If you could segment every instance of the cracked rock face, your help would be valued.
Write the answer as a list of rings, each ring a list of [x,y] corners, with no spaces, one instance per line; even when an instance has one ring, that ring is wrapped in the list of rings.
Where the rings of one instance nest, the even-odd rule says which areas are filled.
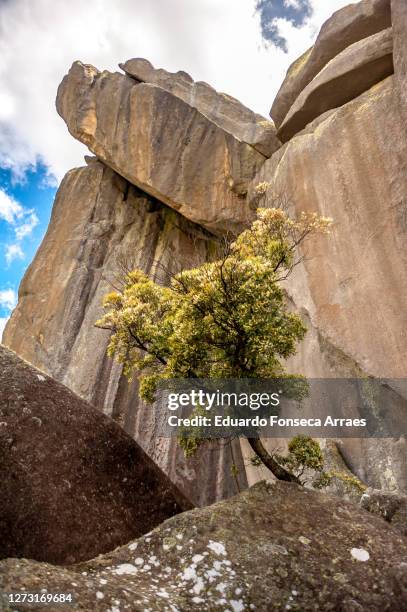
[[[279,482],[273,485],[261,483],[236,497],[203,509],[198,509],[171,518],[147,535],[95,560],[68,568],[60,568],[25,560],[12,559],[0,562],[0,572],[3,591],[16,590],[38,591],[40,586],[48,591],[72,592],[75,603],[71,609],[108,610],[225,610],[240,611],[253,609],[261,611],[294,609],[303,611],[328,610],[386,610],[395,612],[403,609],[407,593],[407,540],[380,518],[338,498],[303,489],[296,485]]]
[[[318,329],[358,364],[361,369],[374,376],[394,378],[406,376],[407,350],[407,316],[403,305],[407,289],[407,279],[404,254],[407,246],[407,228],[405,216],[406,185],[405,180],[407,145],[404,135],[400,130],[402,115],[394,93],[394,77],[389,77],[359,97],[338,109],[329,112],[313,122],[265,163],[252,184],[253,193],[257,184],[268,181],[271,186],[259,205],[272,205],[275,194],[284,194],[297,210],[313,211],[333,219],[332,236],[313,239],[307,246],[308,258],[290,279],[290,290],[296,306],[305,308]]]
[[[406,44],[407,26],[407,3],[403,0],[391,0],[392,19],[394,36],[394,58],[395,76],[397,85],[397,89],[404,114],[404,123],[405,133],[407,133],[407,48]]]
[[[297,210],[315,211],[334,220],[331,236],[314,238],[307,247],[307,260],[291,275],[287,287],[295,309],[302,309],[309,332],[296,357],[290,361],[292,370],[310,377],[352,376],[369,375],[396,379],[406,377],[407,349],[407,317],[404,305],[407,288],[406,262],[407,232],[405,213],[407,143],[402,129],[403,115],[395,90],[395,79],[391,76],[339,109],[328,111],[291,140],[266,162],[252,184],[251,194],[258,183],[269,182],[271,187],[259,205],[273,205],[274,194],[283,194]],[[401,436],[399,440],[343,440],[343,453],[348,464],[364,482],[376,488],[403,490],[407,487],[406,440]]]
[[[134,441],[115,423],[65,387],[0,345],[0,457],[2,476],[0,482],[0,557],[25,557],[56,563],[73,563],[96,556],[148,531],[167,518],[192,507],[190,503]]]
[[[100,72],[94,67],[75,62],[57,90],[57,110],[65,121],[71,134],[86,145],[98,158],[132,183],[192,221],[215,233],[239,232],[254,214],[247,206],[246,197],[248,184],[265,160],[265,156],[251,146],[219,127],[193,106],[158,85],[138,82],[132,78],[118,73]]]

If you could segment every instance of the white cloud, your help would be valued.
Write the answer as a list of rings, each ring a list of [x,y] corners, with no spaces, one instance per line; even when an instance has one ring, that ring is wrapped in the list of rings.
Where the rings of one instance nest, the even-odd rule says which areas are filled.
[[[9,317],[0,317],[0,342],[1,342],[4,329],[6,325],[8,320],[9,320]]]
[[[14,224],[23,216],[24,210],[22,206],[11,196],[1,189],[0,190],[0,219],[4,220],[10,224]]]
[[[3,289],[5,290],[0,290],[0,307],[10,311],[16,306],[17,302],[17,296],[16,292],[12,289]]]
[[[5,258],[8,265],[9,265],[16,259],[24,259],[24,253],[19,243],[12,243],[14,244],[9,244],[5,246]]]
[[[33,230],[38,224],[39,220],[35,212],[30,211],[27,214],[26,220],[15,228],[15,232],[17,240],[21,241],[22,239],[31,234]]]
[[[266,115],[290,63],[310,45],[323,21],[335,10],[347,4],[350,0],[310,0],[314,10],[313,17],[298,30],[283,20],[280,25],[287,40],[288,54],[277,49],[265,47],[260,35],[259,16],[254,12],[255,0],[140,0],[72,0],[66,2],[51,0],[13,0],[0,3],[0,163],[10,167],[18,174],[40,157],[59,180],[70,167],[81,164],[86,149],[69,135],[63,122],[56,113],[54,102],[58,84],[74,60],[79,59],[103,69],[116,70],[117,63],[132,57],[146,57],[157,66],[173,71],[181,69],[188,71],[196,80],[205,80],[217,88],[236,97],[253,109]]]
[[[5,289],[0,291],[0,309],[6,312],[8,316],[0,316],[0,341],[1,341],[4,329],[12,310],[14,309],[17,304],[17,296],[16,292],[12,289]]]
[[[39,222],[37,215],[33,210],[24,207],[5,191],[0,188],[0,220],[6,221],[13,229],[17,243],[5,245],[5,256],[7,264],[10,265],[14,259],[24,259],[24,253],[20,244],[22,240],[30,235]]]

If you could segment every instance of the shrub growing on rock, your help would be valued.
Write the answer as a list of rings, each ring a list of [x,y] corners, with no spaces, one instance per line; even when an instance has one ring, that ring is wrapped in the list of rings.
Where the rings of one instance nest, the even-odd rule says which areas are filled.
[[[233,241],[225,240],[217,259],[170,276],[168,286],[163,286],[152,280],[141,270],[126,272],[122,291],[108,294],[104,301],[105,315],[97,322],[98,326],[112,331],[108,353],[123,364],[125,374],[130,377],[137,371],[140,378],[140,397],[152,403],[160,380],[179,378],[223,379],[232,378],[289,378],[283,361],[295,353],[297,345],[304,337],[306,329],[299,315],[289,309],[282,284],[302,258],[299,249],[312,234],[328,232],[331,221],[314,213],[302,213],[295,219],[290,217],[284,208],[259,208],[254,223]],[[256,455],[279,479],[298,482],[300,478],[294,473],[302,460],[308,468],[320,470],[322,465],[316,466],[310,443],[299,439],[288,457],[297,462],[295,466],[268,452],[259,437],[247,438]],[[185,450],[190,452],[204,442],[197,431],[195,436],[190,432],[179,440]],[[262,196],[262,185],[258,194]]]

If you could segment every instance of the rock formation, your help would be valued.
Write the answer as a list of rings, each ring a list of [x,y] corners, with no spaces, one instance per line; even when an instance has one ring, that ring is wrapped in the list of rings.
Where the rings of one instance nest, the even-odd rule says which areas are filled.
[[[237,139],[249,144],[265,156],[269,157],[279,148],[280,144],[277,140],[273,123],[260,115],[255,113],[243,105],[236,99],[226,94],[218,92],[208,84],[204,82],[194,82],[190,75],[181,71],[175,74],[166,71],[162,69],[155,69],[147,59],[135,58],[119,65],[126,74],[140,82],[144,82],[156,85],[180,98],[204,115],[219,127],[231,134]]]
[[[278,133],[280,139],[285,142],[301,130],[314,119],[326,111],[343,105],[369,89],[393,73],[393,39],[392,28],[383,31],[355,43],[348,47],[328,63],[302,91],[292,105],[280,127]]]
[[[72,593],[74,602],[68,609],[101,611],[110,610],[229,610],[240,611],[253,609],[265,612],[269,610],[361,610],[398,612],[404,608],[407,594],[406,539],[380,518],[337,498],[300,488],[296,485],[278,482],[273,485],[261,483],[238,496],[210,507],[191,511],[172,518],[150,533],[133,542],[95,560],[69,568],[61,568],[25,560],[10,559],[0,563],[0,584],[3,591],[39,591]]]
[[[173,270],[203,262],[216,247],[213,237],[135,187],[96,159],[88,159],[88,166],[70,171],[62,182],[57,195],[48,231],[33,263],[28,270],[20,286],[19,303],[8,326],[4,340],[19,354],[56,378],[120,423],[128,433],[136,438],[144,449],[196,504],[207,503],[237,492],[235,483],[230,474],[230,466],[235,462],[241,467],[241,487],[246,484],[239,446],[233,458],[229,449],[212,449],[187,464],[175,439],[158,439],[156,435],[155,410],[139,402],[136,379],[131,385],[121,374],[121,368],[106,355],[110,332],[95,328],[94,323],[100,316],[103,297],[116,285],[123,266],[139,267],[159,277],[164,269]],[[23,329],[28,330],[26,335],[20,334]]]
[[[290,68],[271,111],[285,144],[281,146],[272,125],[231,99],[181,72],[173,75],[138,58],[121,64],[126,74],[103,72],[76,61],[58,90],[57,108],[72,135],[85,143],[98,158],[87,167],[71,171],[61,184],[47,236],[21,285],[19,303],[4,333],[5,343],[117,419],[167,473],[200,505],[229,495],[237,490],[229,471],[233,462],[241,467],[240,487],[246,486],[241,451],[236,447],[206,452],[193,463],[185,463],[174,441],[154,439],[154,413],[137,401],[137,380],[130,385],[121,377],[120,367],[105,356],[108,334],[92,327],[101,314],[100,302],[125,258],[157,277],[159,267],[190,266],[206,260],[216,247],[217,235],[237,231],[249,222],[257,205],[272,205],[279,196],[289,201],[293,209],[312,211],[334,218],[332,237],[315,239],[309,247],[308,257],[290,279],[286,289],[294,309],[301,311],[310,332],[289,367],[310,377],[372,376],[394,378],[406,376],[407,351],[406,276],[407,135],[407,18],[404,0],[365,0],[339,10],[324,24],[313,48]],[[371,487],[398,490],[407,488],[406,441],[403,436],[396,440],[343,440],[338,446],[346,465]],[[266,182],[270,187],[260,199],[255,187]]]
[[[377,33],[391,26],[390,0],[362,0],[362,2],[348,5],[334,13],[323,25],[314,45],[295,62],[289,69],[286,77],[273,103],[270,114],[277,127],[281,125],[290,108],[301,92],[324,67],[336,56],[352,44]]]
[[[74,563],[107,551],[147,532],[167,518],[192,506],[135,442],[115,423],[62,385],[0,345],[0,459],[2,476],[0,482],[0,557],[24,557],[56,563]]]
[[[196,107],[158,85],[141,82],[118,73],[100,72],[91,66],[75,62],[59,87],[57,99],[57,110],[65,121],[71,134],[89,147],[98,158],[141,189],[173,208],[189,219],[216,233],[241,230],[248,221],[248,211],[245,205],[245,196],[249,182],[265,160],[265,156],[248,144],[221,128],[198,110],[202,104],[198,102]],[[272,128],[269,132],[272,145],[279,146]],[[255,116],[252,122],[257,125]]]

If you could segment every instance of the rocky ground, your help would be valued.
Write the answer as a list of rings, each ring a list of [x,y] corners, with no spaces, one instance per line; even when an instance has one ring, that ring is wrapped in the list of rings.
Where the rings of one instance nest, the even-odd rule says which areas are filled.
[[[274,484],[260,483],[238,496],[211,506],[182,513],[168,520],[148,534],[94,560],[70,567],[61,567],[20,559],[10,559],[0,562],[3,591],[54,592],[72,593],[74,601],[68,610],[91,610],[117,612],[125,610],[162,611],[217,610],[239,612],[246,610],[349,611],[402,611],[407,601],[407,540],[383,520],[350,503],[326,494],[304,489],[296,485],[279,482]],[[53,611],[65,608],[39,605],[20,608]]]

